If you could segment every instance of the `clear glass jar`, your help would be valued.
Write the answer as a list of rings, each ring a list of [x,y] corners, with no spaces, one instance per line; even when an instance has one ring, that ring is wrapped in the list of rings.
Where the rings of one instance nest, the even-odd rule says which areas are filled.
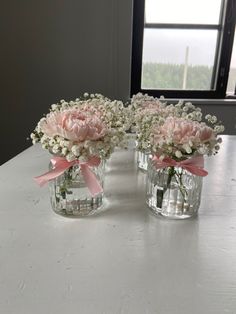
[[[160,214],[163,216],[174,219],[181,219],[190,218],[196,215],[200,206],[202,185],[202,177],[194,175],[184,169],[177,167],[168,167],[164,169],[156,169],[151,160],[149,160],[148,165],[146,187],[146,201],[150,209],[156,214]]]
[[[142,170],[147,171],[148,163],[148,161],[151,155],[150,152],[143,152],[138,150],[137,153],[137,160],[138,168]]]
[[[79,165],[74,165],[64,172],[63,174],[49,182],[51,204],[54,211],[58,214],[65,216],[78,217],[91,215],[97,212],[102,208],[103,202],[103,193],[100,193],[93,197],[90,192],[86,184]],[[90,168],[96,176],[99,183],[103,188],[104,177],[104,173],[105,163],[102,161],[98,167],[90,167]],[[49,166],[50,170],[52,169],[51,163]]]

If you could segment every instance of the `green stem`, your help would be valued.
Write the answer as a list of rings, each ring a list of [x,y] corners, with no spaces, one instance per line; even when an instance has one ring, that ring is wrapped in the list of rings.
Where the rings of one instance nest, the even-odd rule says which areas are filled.
[[[173,175],[174,177],[176,173],[175,170],[175,169],[172,165],[172,167],[169,167],[168,172],[167,184],[163,191],[164,194],[168,189],[169,189]]]
[[[60,187],[60,194],[63,199],[66,199],[66,194],[72,194],[72,191],[69,190],[69,188],[72,182],[73,178],[73,167],[70,167],[66,172],[65,170],[64,177],[64,181],[62,185]]]
[[[163,195],[170,187],[171,181],[174,176],[175,180],[179,187],[181,193],[183,197],[184,201],[186,201],[187,193],[187,192],[183,183],[182,178],[182,172],[180,173],[179,174],[177,169],[177,172],[174,167],[169,167],[168,172],[167,184],[163,190]]]
[[[176,172],[176,174],[175,179],[177,183],[179,186],[180,191],[183,197],[184,201],[186,201],[187,193],[187,192],[182,180],[182,172],[180,173]],[[178,177],[178,181],[177,179]]]

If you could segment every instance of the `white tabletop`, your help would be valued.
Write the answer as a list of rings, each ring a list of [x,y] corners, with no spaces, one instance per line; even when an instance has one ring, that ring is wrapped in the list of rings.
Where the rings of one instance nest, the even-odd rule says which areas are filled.
[[[33,177],[47,170],[49,155],[38,146],[31,147],[0,167],[0,314],[7,314],[128,314],[211,314],[236,313],[236,136],[224,136],[222,149],[218,155],[207,160],[206,167],[210,174],[204,179],[202,200],[198,218],[192,220],[178,221],[169,220],[152,215],[145,205],[145,174],[137,170],[133,151],[119,151],[114,153],[108,164],[105,185],[105,190],[107,199],[106,210],[98,215],[87,218],[73,219],[59,216],[52,211],[49,201],[48,187],[40,188],[33,182]]]

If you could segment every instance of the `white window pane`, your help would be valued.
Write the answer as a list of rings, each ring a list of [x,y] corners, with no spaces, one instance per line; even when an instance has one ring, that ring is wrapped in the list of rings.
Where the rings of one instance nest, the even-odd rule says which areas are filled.
[[[227,89],[227,94],[233,94],[235,93],[236,79],[236,29],[235,32],[235,36],[234,41],[232,54],[231,61],[230,69],[229,74]]]
[[[158,0],[145,0],[145,18],[147,23],[171,23],[208,24],[218,24],[219,20],[221,4],[221,0]]]
[[[214,62],[217,36],[217,30],[188,30],[166,29],[145,29],[144,32],[143,55],[142,74],[142,81],[141,85],[143,89],[177,89],[200,90],[210,90],[211,86],[212,74]]]

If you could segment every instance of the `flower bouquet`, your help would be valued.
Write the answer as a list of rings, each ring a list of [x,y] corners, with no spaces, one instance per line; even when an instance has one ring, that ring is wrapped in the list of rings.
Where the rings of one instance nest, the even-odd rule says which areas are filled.
[[[197,213],[200,204],[202,184],[202,177],[208,175],[204,168],[204,155],[210,156],[216,154],[220,147],[221,139],[216,136],[225,129],[222,124],[218,122],[216,116],[207,115],[203,123],[201,110],[190,103],[185,104],[181,102],[176,105],[172,105],[166,106],[167,113],[165,117],[162,116],[151,124],[148,132],[150,149],[152,156],[148,166],[147,181],[147,203],[151,209],[155,212],[171,218],[187,218],[191,217]]]
[[[52,105],[50,111],[45,117],[40,120],[31,137],[34,144],[40,142],[43,148],[49,150],[53,155],[50,164],[49,172],[35,178],[36,182],[41,186],[48,182],[50,183],[51,204],[55,212],[67,216],[86,216],[92,214],[102,207],[103,201],[104,161],[109,158],[114,149],[124,140],[126,127],[126,121],[125,109],[122,102],[118,101],[113,101],[99,94],[85,94],[82,98],[67,102],[63,100],[60,103]]]

